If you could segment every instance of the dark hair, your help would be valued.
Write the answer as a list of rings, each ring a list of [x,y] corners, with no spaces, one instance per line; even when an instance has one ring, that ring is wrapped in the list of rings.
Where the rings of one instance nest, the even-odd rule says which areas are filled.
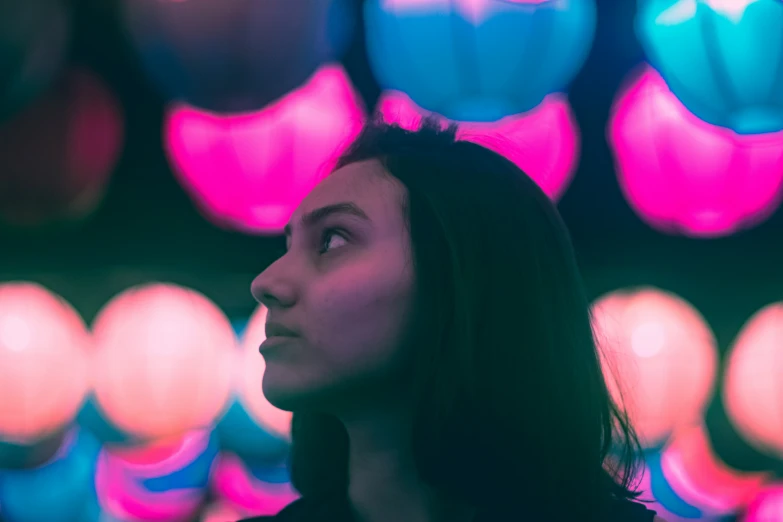
[[[339,166],[376,158],[408,191],[403,205],[408,221],[416,279],[417,347],[411,381],[417,402],[412,436],[416,462],[421,478],[446,495],[459,497],[484,511],[511,509],[510,500],[532,515],[538,505],[547,510],[547,519],[572,520],[599,515],[614,499],[636,498],[632,482],[638,467],[639,443],[625,415],[612,401],[607,390],[592,329],[589,306],[568,233],[556,209],[544,192],[511,161],[473,142],[457,140],[457,127],[444,128],[435,120],[426,120],[416,133],[375,121],[368,126],[338,162]],[[293,483],[304,498],[317,502],[346,497],[348,482],[348,437],[341,423],[333,416],[296,412],[293,419],[291,469]],[[554,505],[563,516],[551,516]]]

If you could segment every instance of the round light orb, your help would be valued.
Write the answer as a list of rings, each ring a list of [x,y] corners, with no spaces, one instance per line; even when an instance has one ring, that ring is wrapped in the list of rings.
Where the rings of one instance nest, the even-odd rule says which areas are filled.
[[[24,282],[0,283],[0,441],[23,444],[34,443],[63,429],[74,420],[88,390],[88,355],[91,345],[90,336],[79,314],[64,300],[37,284]]]
[[[164,132],[166,149],[176,175],[206,217],[219,226],[257,234],[279,235],[295,209],[308,192],[330,171],[335,161],[361,130],[365,116],[359,99],[341,66],[331,65],[322,68],[301,88],[259,112],[230,115],[221,115],[204,112],[186,105],[175,105],[169,109]]]
[[[459,124],[458,138],[485,146],[511,160],[538,184],[551,199],[558,200],[568,187],[578,164],[580,137],[578,127],[566,97],[557,93],[546,97],[538,107],[524,114],[507,117],[493,123],[453,122]],[[395,91],[386,91],[379,100],[377,110],[386,122],[395,123],[408,130],[415,130],[419,128],[424,118],[435,114],[419,108],[406,94]],[[441,117],[445,125],[451,121]]]
[[[645,222],[663,232],[705,237],[724,236],[761,223],[776,210],[783,195],[783,132],[764,135],[739,135],[731,131],[705,123],[689,112],[669,89],[658,73],[647,67],[636,81],[623,90],[616,101],[608,132],[608,138],[614,153],[619,181],[629,203]]]
[[[69,221],[82,219],[96,209],[101,201],[122,148],[124,129],[121,107],[107,88],[92,73],[82,70],[71,70],[50,91],[0,126],[0,179],[0,219],[14,226],[38,226],[61,220]]]
[[[191,430],[209,427],[222,412],[230,392],[231,354],[236,348],[236,339],[231,324],[219,308],[204,296],[192,290],[170,284],[150,284],[128,289],[111,300],[100,312],[92,326],[96,344],[92,372],[93,389],[96,403],[106,417],[122,431],[134,436],[150,440],[179,436]]]
[[[783,303],[775,303],[762,309],[748,321],[736,339],[729,355],[724,376],[723,401],[730,421],[744,439],[758,450],[783,460],[783,364]]]
[[[584,62],[592,44],[596,21],[596,8],[593,0],[502,1],[494,0],[368,0],[364,5],[368,59],[376,77],[383,88],[405,92],[419,106],[458,121],[492,121],[531,110],[540,104],[547,95],[565,90]]]
[[[783,4],[778,0],[639,0],[636,27],[641,42],[654,66],[660,71],[675,94],[689,110],[703,120],[745,134],[756,134],[782,131],[783,127],[783,55]]]
[[[145,70],[167,99],[181,101],[205,110],[228,113],[257,111],[299,87],[324,63],[339,58],[350,39],[354,28],[354,11],[349,0],[123,0],[124,16],[131,40]]]
[[[593,318],[595,334],[608,387],[614,401],[624,408],[645,447],[656,447],[664,443],[676,428],[690,423],[699,418],[712,394],[716,376],[718,360],[716,342],[711,330],[697,310],[681,298],[654,288],[643,288],[637,290],[612,292],[598,299],[593,306]]]

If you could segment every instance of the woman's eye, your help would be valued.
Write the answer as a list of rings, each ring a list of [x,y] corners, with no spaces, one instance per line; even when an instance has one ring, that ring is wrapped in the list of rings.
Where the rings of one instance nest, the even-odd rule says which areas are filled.
[[[340,241],[347,244],[346,234],[338,229],[332,229],[325,229],[322,234],[321,245],[319,252],[321,254],[327,253],[328,251],[344,245]]]

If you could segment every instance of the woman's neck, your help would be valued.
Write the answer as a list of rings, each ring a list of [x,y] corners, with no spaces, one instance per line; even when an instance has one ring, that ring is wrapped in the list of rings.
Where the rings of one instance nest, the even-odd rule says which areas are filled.
[[[460,522],[461,518],[451,513],[445,518],[446,511],[451,511],[453,506],[447,506],[419,477],[414,460],[411,444],[411,421],[398,410],[390,408],[385,411],[375,411],[371,414],[341,417],[349,436],[349,486],[348,497],[358,522],[396,522],[403,520],[410,522],[438,522],[445,520]]]

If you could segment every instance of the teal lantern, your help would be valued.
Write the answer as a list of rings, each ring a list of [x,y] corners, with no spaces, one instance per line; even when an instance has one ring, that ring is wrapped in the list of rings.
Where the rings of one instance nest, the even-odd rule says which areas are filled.
[[[636,24],[638,35],[651,63],[662,75],[672,91],[692,113],[706,122],[731,129],[740,134],[760,134],[783,130],[783,2],[776,0],[640,0]]]

